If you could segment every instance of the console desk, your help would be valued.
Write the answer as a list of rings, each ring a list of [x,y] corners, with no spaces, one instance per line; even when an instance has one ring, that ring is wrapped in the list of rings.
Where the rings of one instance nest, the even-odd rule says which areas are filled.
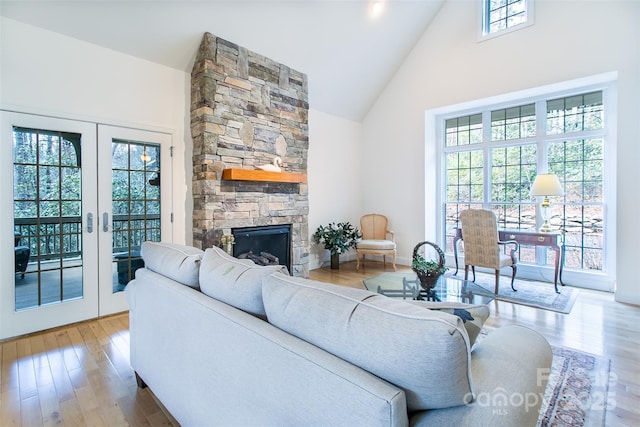
[[[551,247],[556,252],[555,262],[554,281],[554,285],[556,293],[561,293],[558,289],[558,281],[563,287],[562,276],[565,252],[564,237],[562,231],[545,233],[532,230],[502,229],[498,229],[498,239],[501,241],[515,241],[522,245],[541,246]],[[453,242],[454,256],[456,268],[454,275],[458,273],[458,242],[463,239],[461,228],[456,228],[456,233]]]

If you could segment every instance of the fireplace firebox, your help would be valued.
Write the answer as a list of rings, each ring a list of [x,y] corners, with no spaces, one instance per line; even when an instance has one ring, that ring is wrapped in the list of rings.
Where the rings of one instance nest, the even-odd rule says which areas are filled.
[[[291,271],[291,235],[291,224],[285,225],[277,225],[234,228],[231,231],[235,242],[233,250],[233,256],[242,259],[250,259],[255,263],[259,265],[285,265],[290,273]]]

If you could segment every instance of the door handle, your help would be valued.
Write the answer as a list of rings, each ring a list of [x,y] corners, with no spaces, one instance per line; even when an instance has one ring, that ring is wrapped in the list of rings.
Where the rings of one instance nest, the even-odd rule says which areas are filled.
[[[109,230],[109,216],[107,212],[104,212],[103,215],[103,227],[102,225],[103,232],[108,232]]]
[[[93,214],[91,213],[87,213],[87,231],[88,233],[92,233],[93,231]]]

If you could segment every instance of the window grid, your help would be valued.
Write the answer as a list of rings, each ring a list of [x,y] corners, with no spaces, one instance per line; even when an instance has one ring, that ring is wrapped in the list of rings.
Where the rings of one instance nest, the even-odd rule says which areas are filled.
[[[160,147],[156,144],[151,144],[122,140],[114,140],[112,144],[113,158],[112,176],[114,184],[112,188],[113,217],[112,226],[114,230],[113,241],[113,248],[115,252],[123,251],[129,253],[140,247],[141,243],[146,240],[160,241],[160,202],[159,179]]]
[[[485,0],[485,33],[492,34],[509,29],[527,22],[528,18],[528,10],[527,0]]]
[[[476,114],[474,115],[461,117],[447,120],[445,125],[446,129],[446,146],[456,146],[482,143],[482,114]]]
[[[529,191],[536,173],[536,146],[532,144],[520,146],[511,146],[492,149],[492,167],[491,174],[492,202],[511,202],[515,201],[524,202],[529,202],[531,198]]]
[[[549,170],[557,175],[564,184],[565,192],[563,203],[558,209],[554,208],[553,215],[562,220],[561,227],[565,231],[567,264],[590,270],[603,270],[604,246],[603,220],[604,216],[603,192],[604,182],[603,159],[604,139],[579,139],[554,142],[549,145]]]
[[[455,153],[450,153],[447,157],[447,200],[453,201],[482,203],[484,195],[484,186],[483,171],[484,171],[482,150],[471,151]]]
[[[445,143],[444,152],[447,166],[445,177],[446,194],[444,199],[445,251],[453,252],[452,242],[458,222],[459,212],[470,207],[491,208],[496,214],[501,228],[536,229],[538,201],[530,197],[530,187],[537,173],[546,171],[557,174],[565,190],[565,196],[552,198],[552,227],[565,231],[566,245],[565,267],[592,271],[604,269],[604,127],[603,92],[599,91],[550,100],[531,120],[530,113],[536,103],[479,113],[485,115],[487,123],[491,123],[491,131],[485,136],[492,141],[481,141],[478,148]],[[520,259],[525,262],[553,265],[555,254],[550,251],[537,251],[535,246],[522,245]],[[512,119],[513,133],[518,129],[518,137],[507,138],[508,119]],[[489,182],[484,183],[482,172],[485,164],[490,166]],[[455,119],[447,119],[448,132],[457,132]],[[575,132],[583,132],[583,137],[561,139],[563,135],[579,135]],[[481,159],[481,164],[472,162],[472,153],[478,153],[475,159]],[[522,132],[522,123],[526,123],[525,129],[533,129],[532,133]],[[482,191],[474,187],[477,182],[482,182]],[[537,122],[541,135],[535,137]],[[494,141],[496,133],[505,138]],[[540,159],[546,159],[545,164],[539,164]],[[482,198],[483,193],[490,197],[486,200]],[[543,253],[546,259],[537,260]],[[558,135],[559,126],[563,131]],[[499,142],[500,147],[492,147]]]
[[[13,132],[13,144],[14,232],[19,236],[18,240],[30,250],[29,260],[30,268],[24,273],[36,278],[36,287],[35,298],[23,300],[18,292],[15,296],[15,308],[20,310],[82,297],[82,287],[76,292],[70,294],[67,276],[67,270],[82,264],[81,195],[81,156],[80,135],[64,132],[14,127]],[[51,274],[44,283],[42,272],[56,272]]]
[[[122,278],[118,277],[116,285],[125,283],[134,278],[136,264],[140,262],[139,249],[144,241],[160,241],[161,235],[160,202],[160,146],[156,144],[114,139],[112,143],[112,177],[113,181],[112,190],[112,225],[113,229],[112,242],[112,251],[116,256],[117,270],[127,277]],[[114,292],[121,290],[120,286],[114,286]]]
[[[591,130],[602,129],[604,125],[604,110],[602,96],[602,91],[556,99],[547,102],[547,133],[548,135]]]
[[[536,136],[536,127],[535,104],[520,106],[491,111],[491,141],[497,141],[520,139]]]

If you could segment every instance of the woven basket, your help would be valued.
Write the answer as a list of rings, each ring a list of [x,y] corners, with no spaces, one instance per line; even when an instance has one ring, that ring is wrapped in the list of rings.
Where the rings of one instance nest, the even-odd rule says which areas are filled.
[[[421,270],[418,270],[412,267],[412,269],[416,274],[420,282],[422,288],[428,291],[434,288],[438,280],[443,273],[437,272],[425,272]],[[431,245],[438,254],[438,264],[439,270],[443,270],[445,261],[445,256],[443,252],[439,246],[431,242],[425,241],[418,244],[414,247],[413,254],[413,260],[415,261],[419,252],[420,248],[425,245]]]

